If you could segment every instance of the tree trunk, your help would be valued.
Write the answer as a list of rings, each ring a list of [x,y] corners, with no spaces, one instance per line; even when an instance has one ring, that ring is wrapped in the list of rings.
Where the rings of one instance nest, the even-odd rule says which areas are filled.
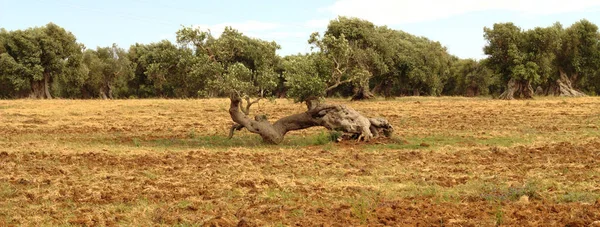
[[[473,97],[475,96],[475,92],[472,87],[467,87],[467,89],[465,95],[467,97]]]
[[[517,98],[518,99],[522,98],[525,99],[532,99],[533,97],[534,92],[530,82],[526,80],[520,80],[518,81],[513,78],[511,78],[508,83],[507,85],[507,89],[499,96],[499,99],[510,100]]]
[[[563,70],[559,70],[560,72],[560,78],[556,81],[556,85],[553,90],[554,95],[562,96],[567,97],[581,97],[586,96],[585,94],[581,92],[576,90],[572,85],[571,79],[569,79],[569,78]],[[575,78],[578,76],[574,76]]]
[[[382,92],[384,85],[386,81],[384,80],[380,82],[373,88],[372,93],[375,94],[382,94]],[[384,93],[383,95],[387,97],[386,93],[385,95]]]
[[[37,80],[32,80],[31,83],[31,91],[29,96],[30,98],[39,99],[43,99],[45,95],[44,92],[44,84],[42,80],[36,81]]]
[[[52,97],[49,90],[50,82],[50,74],[48,73],[44,73],[44,87],[45,95],[47,99],[52,99]]]
[[[353,101],[370,99],[376,97],[371,92],[368,86],[369,85],[362,85],[356,90],[354,95],[351,100]]]
[[[265,142],[275,144],[281,143],[286,133],[290,131],[299,130],[317,126],[322,126],[330,130],[336,130],[360,139],[368,140],[380,135],[382,133],[389,137],[393,131],[393,127],[387,120],[380,118],[366,118],[356,111],[343,105],[306,105],[310,108],[305,112],[284,117],[271,124],[264,115],[260,115],[252,119],[240,111],[241,98],[233,95],[230,99],[231,102],[229,112],[232,119],[235,123],[230,130],[230,138],[233,134],[233,131],[245,128],[252,132],[260,135]]]
[[[473,97],[481,95],[480,94],[479,87],[476,83],[475,81],[472,81],[467,88],[465,95],[465,96],[469,97]]]
[[[106,94],[102,89],[100,92],[100,98],[102,98],[104,100],[108,99],[107,95]]]
[[[545,94],[543,93],[545,93],[543,88],[541,86],[537,86],[536,90],[535,91],[535,95],[537,96],[541,96]]]
[[[111,85],[109,84],[111,83],[107,84],[107,90],[108,88],[107,94],[108,92],[108,98],[110,99],[114,99],[113,94],[113,90]]]
[[[416,89],[413,89],[413,96],[420,96],[420,90],[418,88],[414,88]]]

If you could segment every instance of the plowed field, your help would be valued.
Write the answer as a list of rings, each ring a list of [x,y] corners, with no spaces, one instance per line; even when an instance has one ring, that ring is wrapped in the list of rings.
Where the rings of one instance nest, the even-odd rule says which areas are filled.
[[[238,132],[231,141],[226,138],[231,121],[227,112],[229,103],[227,99],[193,100],[0,100],[0,226],[54,226],[59,225],[116,226],[173,226],[311,226],[315,225],[338,226],[600,226],[600,98],[544,98],[528,101],[507,101],[460,98],[408,98],[359,102],[332,100],[327,102],[347,104],[368,116],[386,117],[395,127],[394,137],[366,142],[348,141],[332,143],[323,127],[289,133],[282,145],[265,145],[258,136],[244,131]],[[268,114],[270,120],[303,111],[303,105],[284,100],[261,103],[251,111]]]

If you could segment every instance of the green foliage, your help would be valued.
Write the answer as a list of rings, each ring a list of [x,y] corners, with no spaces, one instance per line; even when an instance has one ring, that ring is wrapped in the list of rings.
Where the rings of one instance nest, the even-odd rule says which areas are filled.
[[[323,34],[313,33],[307,42],[312,46],[312,53],[281,57],[275,52],[281,47],[276,43],[250,37],[228,26],[219,37],[214,37],[209,31],[194,27],[182,27],[177,33],[177,43],[166,40],[148,44],[135,44],[125,50],[115,45],[86,50],[71,33],[54,24],[22,30],[7,31],[0,28],[0,98],[13,98],[24,97],[49,98],[53,96],[76,98],[164,97],[168,98],[221,97],[237,94],[246,97],[269,97],[286,95],[298,102],[332,96],[372,97],[371,93],[388,97],[410,95],[460,95],[473,96],[497,93],[512,79],[521,85],[541,86],[545,91],[556,87],[562,71],[575,87],[591,94],[600,94],[600,34],[596,25],[584,19],[567,28],[558,23],[548,27],[524,30],[511,23],[496,24],[491,28],[484,28],[484,36],[488,42],[483,51],[489,57],[480,61],[458,58],[449,54],[444,46],[438,42],[356,18],[340,17],[331,21]]]
[[[558,23],[546,28],[537,28],[525,31],[511,23],[495,24],[493,28],[485,28],[485,37],[488,42],[483,51],[490,57],[486,61],[488,67],[500,76],[501,82],[505,83],[512,79],[542,85],[546,87],[552,86],[559,77],[561,72],[566,74],[575,87],[585,87],[589,91],[593,91],[597,88],[592,81],[598,82],[600,62],[600,34],[597,26],[586,20],[582,20],[565,29]]]
[[[127,83],[134,77],[133,64],[129,59],[125,50],[114,44],[110,47],[99,47],[95,50],[86,50],[83,54],[82,61],[84,66],[77,68],[82,71],[78,73],[82,76],[75,78],[61,78],[61,82],[65,84],[62,87],[63,96],[86,98],[95,97],[110,98],[122,96],[126,95],[128,90]]]
[[[575,87],[584,88],[589,92],[600,93],[600,34],[596,25],[586,20],[581,20],[565,30],[562,34],[562,42],[560,48],[556,50],[558,68],[566,73],[570,78]]]
[[[134,89],[136,96],[141,97],[150,97],[154,96],[169,97],[195,97],[198,90],[203,89],[202,83],[196,83],[198,74],[192,73],[195,68],[192,66],[199,61],[193,56],[192,50],[181,48],[166,40],[146,45],[142,44],[136,44],[131,46],[129,52],[129,59],[136,64],[134,79],[129,82],[129,87]]]
[[[527,54],[525,51],[523,35],[524,34],[521,29],[512,23],[503,23],[499,24],[494,24],[493,28],[484,28],[484,36],[488,43],[484,48],[484,53],[489,56],[487,62],[489,67],[500,76],[503,83],[507,83],[512,78],[519,80],[534,80],[539,77],[534,69],[537,67],[534,63],[528,64]]]
[[[13,96],[23,96],[28,94],[33,97],[44,98],[49,98],[50,91],[45,89],[44,83],[51,85],[54,80],[60,76],[66,78],[74,78],[82,76],[81,63],[82,45],[77,43],[74,35],[62,28],[54,24],[50,23],[45,26],[7,32],[4,29],[1,33],[0,64],[0,78],[2,78],[2,83],[12,87],[13,91]]]
[[[244,64],[238,62],[229,66],[226,72],[220,76],[209,82],[211,89],[220,93],[227,93],[230,91],[234,91],[239,92],[239,95],[242,96],[242,94],[255,94],[257,89],[252,82],[252,78],[253,74],[251,70],[247,68]]]
[[[480,62],[472,59],[459,59],[454,62],[450,71],[450,77],[452,82],[447,84],[445,90],[445,94],[456,95],[473,96],[486,95],[490,93],[489,86],[493,84],[493,76],[491,71]]]
[[[198,74],[204,74],[207,79],[208,88],[210,92],[216,95],[228,95],[234,92],[242,96],[264,96],[274,92],[279,76],[275,71],[275,68],[278,64],[280,60],[275,51],[281,47],[274,42],[269,42],[249,37],[230,27],[226,28],[219,38],[214,38],[209,32],[205,32],[197,28],[184,28],[176,33],[179,44],[185,47],[191,48],[197,58],[201,59],[199,64],[194,65],[194,72]],[[208,72],[208,75],[202,72]]]
[[[283,68],[283,75],[285,79],[285,85],[287,88],[287,96],[294,99],[297,102],[302,102],[314,98],[324,97],[327,85],[324,76],[324,75],[319,72],[319,65],[320,55],[316,54],[309,54],[305,55],[294,55],[285,57],[282,62]]]
[[[317,32],[313,34],[309,42],[319,49],[319,53],[332,62],[331,66],[332,70],[331,76],[326,77],[329,89],[335,89],[339,85],[346,82],[351,84],[355,91],[373,90],[377,93],[388,96],[423,93],[433,95],[441,95],[444,84],[450,75],[450,69],[452,57],[441,44],[422,37],[417,37],[402,31],[394,30],[384,26],[376,26],[370,22],[355,18],[338,17],[338,19],[331,21],[324,36],[320,37]]]

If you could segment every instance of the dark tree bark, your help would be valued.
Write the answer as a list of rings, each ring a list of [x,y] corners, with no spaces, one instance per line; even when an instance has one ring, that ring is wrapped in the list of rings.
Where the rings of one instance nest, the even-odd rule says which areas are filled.
[[[507,89],[499,96],[499,99],[509,100],[522,98],[525,99],[532,99],[533,97],[534,92],[530,82],[526,80],[516,80],[513,78],[511,79],[510,79],[507,85]]]
[[[413,96],[420,96],[420,90],[418,88],[414,88],[413,91]]]
[[[477,82],[472,81],[468,87],[467,86],[465,96],[470,97],[475,97],[480,95],[480,93],[479,86],[475,83]]]
[[[252,119],[250,118],[240,110],[240,106],[242,99],[238,96],[232,96],[229,111],[231,117],[235,124],[231,127],[229,137],[233,136],[233,131],[245,128],[253,133],[259,134],[266,143],[278,144],[282,142],[285,135],[290,131],[299,130],[317,126],[321,126],[331,130],[339,131],[354,136],[359,139],[368,140],[380,135],[382,133],[388,136],[393,132],[393,126],[383,118],[367,118],[363,116],[356,111],[343,105],[316,105],[313,103],[306,103],[309,109],[305,112],[291,115],[282,118],[271,124],[264,115],[259,115]]]
[[[32,80],[31,83],[31,91],[29,97],[31,98],[38,99],[42,99],[45,97],[44,84],[42,80],[38,81]]]
[[[45,73],[42,75],[45,77],[41,80],[31,80],[30,84],[31,86],[31,90],[29,96],[30,98],[39,99],[52,99],[52,97],[50,91],[51,78],[49,73]]]
[[[108,94],[108,98],[110,99],[114,99],[112,86],[111,85],[109,82],[107,85]]]
[[[103,100],[110,99],[115,99],[113,98],[113,94],[112,85],[111,87],[110,83],[105,84],[107,85],[102,86],[99,90],[100,98],[105,99]]]
[[[537,96],[541,96],[545,94],[545,93],[544,89],[540,86],[538,86],[535,91],[535,95]]]
[[[363,100],[370,99],[375,97],[368,87],[368,85],[363,85],[365,86],[360,86],[355,92],[354,96],[350,99],[353,101],[359,100]]]

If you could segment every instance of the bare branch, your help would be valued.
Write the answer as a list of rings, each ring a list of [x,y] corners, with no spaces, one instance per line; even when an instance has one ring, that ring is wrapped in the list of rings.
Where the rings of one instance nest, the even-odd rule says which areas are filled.
[[[244,128],[244,126],[240,124],[234,123],[230,129],[228,137],[228,139],[231,139],[233,137],[234,133],[234,131],[239,131]]]
[[[328,92],[332,90],[333,89],[334,89],[340,85],[351,82],[355,79],[351,78],[343,81],[339,81],[337,82],[333,85],[332,85],[325,90],[325,92]]]
[[[253,101],[250,100],[252,99],[248,96],[245,96],[244,100],[246,101],[246,107],[244,108],[242,108],[242,112],[246,115],[249,116],[250,114],[250,107],[254,104],[258,103],[259,101],[263,99],[263,97],[259,97],[259,98]]]

